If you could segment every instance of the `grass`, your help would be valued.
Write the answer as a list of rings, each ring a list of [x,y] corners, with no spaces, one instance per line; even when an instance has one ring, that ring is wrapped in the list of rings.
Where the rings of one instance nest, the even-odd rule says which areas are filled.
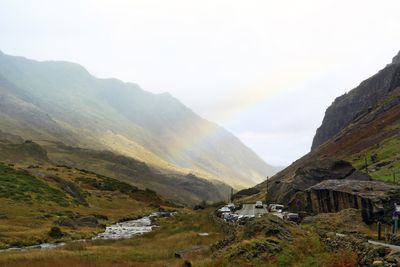
[[[164,205],[161,199],[152,192],[136,189],[111,178],[101,177],[109,184],[113,185],[117,184],[117,191],[111,191],[88,187],[75,182],[76,178],[82,175],[80,170],[60,166],[56,168],[50,165],[42,165],[35,167],[34,172],[41,173],[40,177],[35,177],[23,169],[29,170],[28,166],[19,164],[13,167],[0,164],[0,213],[4,218],[0,219],[0,248],[12,246],[22,246],[33,245],[44,242],[65,241],[86,238],[94,235],[102,230],[102,225],[110,224],[126,217],[136,217],[146,215],[154,211],[154,203]],[[99,221],[99,228],[82,227],[75,229],[67,227],[61,227],[55,223],[61,216],[72,217],[94,215]],[[84,194],[87,205],[82,205],[78,203],[69,195],[53,180],[44,178],[48,176],[57,176],[69,183],[73,183]],[[49,235],[49,231],[55,226],[59,227],[63,234],[61,238]],[[99,179],[95,173],[85,173],[85,177],[92,179]]]
[[[180,266],[184,260],[189,260],[195,266],[213,266],[211,252],[208,248],[212,244],[223,237],[219,230],[210,221],[208,216],[212,209],[206,209],[201,211],[181,210],[176,216],[168,218],[160,218],[156,222],[160,227],[150,233],[141,236],[137,236],[130,239],[114,241],[102,240],[78,243],[72,243],[64,247],[49,251],[44,251],[34,250],[22,252],[15,252],[0,254],[0,266],[5,267],[11,266],[15,267],[24,266],[38,267],[55,266],[164,266]],[[187,249],[194,246],[200,246],[206,248],[202,251],[186,255],[181,259],[175,258],[174,253],[179,250]],[[197,234],[201,232],[208,232],[209,236],[202,237]]]
[[[3,164],[0,164],[0,198],[8,198],[17,201],[32,203],[32,201],[51,201],[56,203],[61,206],[68,206],[69,204],[65,193],[48,185],[46,183],[31,175],[27,172],[22,170],[16,170]]]
[[[367,149],[357,154],[352,156],[349,160],[356,168],[361,170],[365,169],[365,159],[368,165],[369,174],[373,179],[385,181],[394,181],[393,174],[395,174],[398,182],[400,179],[400,136],[395,136],[389,139],[388,139],[381,143]],[[379,167],[378,164],[382,164],[384,166]]]

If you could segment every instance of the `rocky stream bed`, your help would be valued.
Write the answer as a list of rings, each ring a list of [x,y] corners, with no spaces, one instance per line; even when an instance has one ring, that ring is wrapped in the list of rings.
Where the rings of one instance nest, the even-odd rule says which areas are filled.
[[[105,231],[89,239],[75,240],[70,242],[83,242],[93,240],[112,240],[125,239],[130,238],[136,235],[141,235],[152,231],[152,230],[158,226],[153,224],[153,219],[161,217],[169,217],[174,215],[174,212],[155,212],[149,215],[138,219],[121,222],[116,223],[106,227]],[[45,250],[65,246],[68,242],[61,242],[59,243],[44,243],[36,245],[31,246],[19,247],[12,247],[5,249],[0,250],[0,252],[23,251],[33,249],[40,249]]]

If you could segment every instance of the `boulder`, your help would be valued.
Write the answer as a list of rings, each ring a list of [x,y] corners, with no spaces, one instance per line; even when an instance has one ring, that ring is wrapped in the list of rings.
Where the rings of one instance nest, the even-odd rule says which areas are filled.
[[[56,220],[55,223],[56,224],[60,226],[70,227],[75,229],[79,227],[97,227],[98,225],[98,221],[96,217],[91,215],[87,216],[82,216],[74,218],[66,217],[68,216],[63,216]]]
[[[340,179],[353,180],[368,181],[372,179],[369,176],[357,170],[349,163],[343,160],[327,159],[309,162],[295,171],[293,176],[281,181],[282,180],[276,180],[270,183],[267,198],[267,203],[274,203],[289,204],[297,192],[303,192],[310,187],[315,185],[325,180],[334,179]]]
[[[58,218],[54,223],[60,226],[69,227],[74,229],[78,228],[78,226],[76,222],[72,219],[68,217],[64,216]]]
[[[308,209],[316,213],[336,212],[349,208],[360,209],[362,215],[363,221],[369,223],[380,220],[381,221],[390,219],[394,210],[394,203],[400,203],[400,186],[383,182],[377,181],[340,180],[327,180],[313,186],[306,190]]]
[[[81,227],[97,227],[98,225],[98,221],[96,217],[91,215],[87,216],[84,216],[80,217],[75,220],[76,224]]]

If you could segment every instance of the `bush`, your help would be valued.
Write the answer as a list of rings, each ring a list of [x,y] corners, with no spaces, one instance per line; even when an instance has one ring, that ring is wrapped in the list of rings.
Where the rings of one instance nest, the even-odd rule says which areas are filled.
[[[64,236],[64,235],[59,227],[52,227],[48,233],[48,234],[51,238],[58,239]]]
[[[336,267],[353,267],[357,266],[357,255],[354,251],[350,251],[341,250],[329,256],[327,260],[325,262],[323,266]]]

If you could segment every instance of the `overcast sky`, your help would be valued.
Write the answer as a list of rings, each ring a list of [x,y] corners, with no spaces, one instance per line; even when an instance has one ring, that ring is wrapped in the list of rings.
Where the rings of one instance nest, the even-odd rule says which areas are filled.
[[[261,156],[266,162],[276,165],[287,165],[309,151],[315,130],[321,123],[325,110],[336,97],[351,89],[386,65],[400,49],[400,0],[394,0],[295,0],[291,1],[285,0],[157,0],[70,0],[66,1],[48,0],[0,0],[0,50],[8,54],[20,55],[39,60],[65,60],[80,63],[97,77],[113,77],[137,83],[144,89],[156,93],[168,91],[202,116],[227,128]]]

